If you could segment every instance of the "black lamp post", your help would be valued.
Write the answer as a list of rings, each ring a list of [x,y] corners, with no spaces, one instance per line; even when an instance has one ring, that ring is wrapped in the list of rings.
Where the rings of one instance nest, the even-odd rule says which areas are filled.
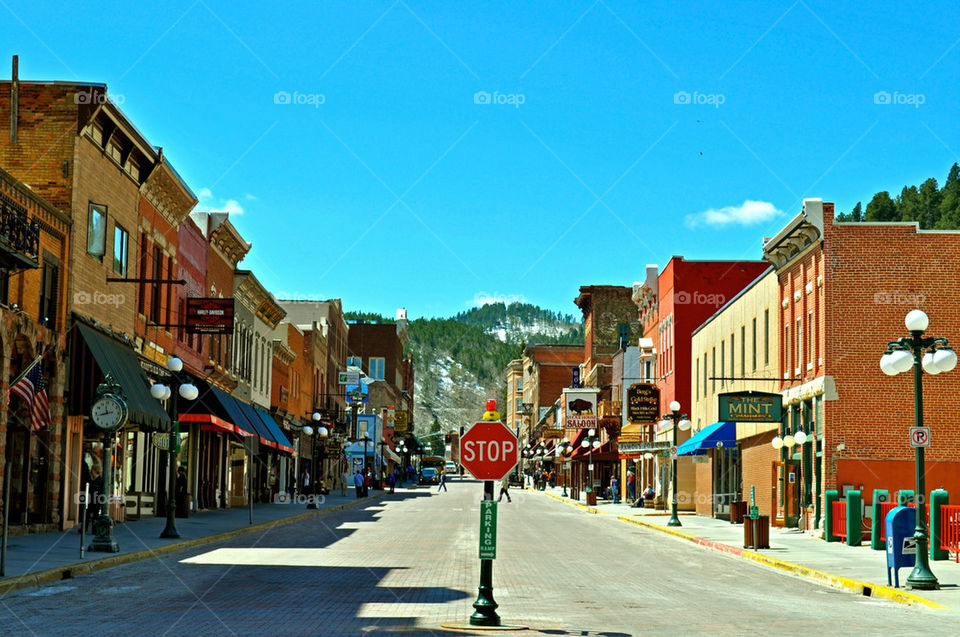
[[[520,479],[522,488],[526,488],[526,465],[524,460],[529,460],[532,456],[532,450],[529,444],[524,446],[521,452],[522,459],[521,460],[521,472]]]
[[[589,428],[587,436],[581,441],[581,447],[589,449],[588,459],[589,481],[585,491],[588,495],[594,491],[592,490],[594,479],[594,469],[592,459],[592,453],[595,448],[599,448],[602,444],[599,436],[596,435],[597,431],[593,428]]]
[[[313,437],[311,448],[311,466],[313,473],[313,479],[311,487],[311,495],[306,506],[307,509],[318,509],[316,499],[318,487],[318,482],[322,479],[323,473],[322,467],[318,467],[318,449],[321,440],[326,439],[329,433],[327,428],[318,424],[316,429],[309,425],[304,425],[302,429],[303,433],[309,437]],[[315,412],[312,415],[312,419],[315,423],[319,423],[322,417],[321,413]]]
[[[380,441],[376,445],[380,447],[380,466],[377,470],[377,476],[378,489],[383,490],[384,488],[383,477],[384,469],[386,465],[384,452],[385,448],[389,446],[385,438],[381,437]]]
[[[680,414],[680,403],[677,401],[672,401],[669,406],[671,411],[664,415],[660,423],[661,429],[665,428],[672,425],[672,448],[671,452],[672,460],[671,474],[672,480],[672,494],[671,517],[667,524],[669,526],[682,526],[678,516],[678,483],[676,450],[678,441],[678,430],[689,430],[691,423],[686,414]]]
[[[914,368],[915,427],[923,427],[922,382],[923,370],[932,375],[953,370],[957,363],[957,357],[953,350],[947,346],[948,342],[946,338],[927,337],[923,335],[929,325],[929,319],[923,311],[917,309],[909,312],[905,318],[905,326],[911,335],[888,343],[886,351],[880,361],[881,369],[888,375],[894,375]],[[916,541],[916,564],[906,581],[909,587],[922,590],[935,590],[940,588],[938,580],[931,570],[929,563],[926,518],[925,462],[924,447],[917,445],[915,454],[916,474],[916,524],[914,537]]]
[[[567,453],[572,446],[568,438],[564,437],[557,445],[557,456],[561,465],[562,478],[563,486],[562,497],[568,497],[566,474],[566,459],[565,457]]]
[[[180,450],[179,439],[179,416],[177,399],[178,395],[187,400],[195,400],[199,394],[198,388],[189,382],[181,382],[177,374],[183,370],[182,360],[176,357],[169,357],[166,362],[166,366],[171,375],[166,379],[171,386],[160,383],[153,384],[150,389],[151,396],[158,400],[169,400],[169,411],[173,425],[168,444],[169,472],[167,504],[167,518],[165,527],[159,538],[181,538],[175,524],[176,504],[177,458]]]

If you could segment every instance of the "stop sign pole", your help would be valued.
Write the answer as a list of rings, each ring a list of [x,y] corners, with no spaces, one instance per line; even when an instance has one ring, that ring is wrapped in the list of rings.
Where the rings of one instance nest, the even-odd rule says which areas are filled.
[[[500,618],[496,611],[498,605],[493,596],[492,572],[496,538],[496,503],[494,499],[494,481],[503,478],[516,466],[518,457],[518,444],[516,435],[500,422],[495,400],[488,400],[482,421],[474,425],[460,439],[460,464],[477,478],[484,480],[484,494],[481,506],[480,577],[477,600],[472,604],[475,610],[468,623],[472,626],[502,626]]]

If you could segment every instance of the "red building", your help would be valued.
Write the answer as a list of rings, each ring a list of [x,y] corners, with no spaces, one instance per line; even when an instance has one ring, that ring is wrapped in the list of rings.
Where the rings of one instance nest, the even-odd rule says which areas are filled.
[[[681,412],[688,412],[691,404],[691,334],[729,300],[735,296],[770,266],[766,261],[686,261],[683,257],[673,256],[658,276],[655,266],[647,266],[647,280],[633,287],[633,300],[638,309],[643,331],[640,353],[642,370],[651,369],[660,393],[661,409],[666,413],[672,401],[680,402]],[[688,457],[678,460],[678,498],[681,509],[694,509],[693,494],[696,488],[692,462]],[[658,474],[661,486],[655,490],[669,501],[667,473],[670,463],[661,463]],[[674,432],[669,428],[656,434],[660,441],[672,441]],[[678,432],[678,443],[688,439],[691,432]]]

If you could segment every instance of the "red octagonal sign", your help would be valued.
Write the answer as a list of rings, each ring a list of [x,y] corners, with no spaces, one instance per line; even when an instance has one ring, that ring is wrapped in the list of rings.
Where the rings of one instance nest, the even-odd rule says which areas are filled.
[[[476,423],[463,434],[460,441],[460,464],[476,478],[482,480],[499,480],[508,475],[518,462],[518,443],[516,435],[500,421],[482,421]]]

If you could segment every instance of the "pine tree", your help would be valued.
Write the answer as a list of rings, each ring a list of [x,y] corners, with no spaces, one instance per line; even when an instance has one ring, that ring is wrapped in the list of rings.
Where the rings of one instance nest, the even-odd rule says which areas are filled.
[[[937,206],[938,216],[935,227],[939,229],[960,229],[960,166],[954,162],[948,175],[946,183],[940,193],[940,199]]]
[[[893,221],[897,220],[897,205],[890,196],[888,191],[881,191],[876,194],[867,206],[864,221]]]
[[[858,222],[863,221],[863,215],[862,211],[861,202],[858,201],[854,207],[851,214],[853,221]]]

